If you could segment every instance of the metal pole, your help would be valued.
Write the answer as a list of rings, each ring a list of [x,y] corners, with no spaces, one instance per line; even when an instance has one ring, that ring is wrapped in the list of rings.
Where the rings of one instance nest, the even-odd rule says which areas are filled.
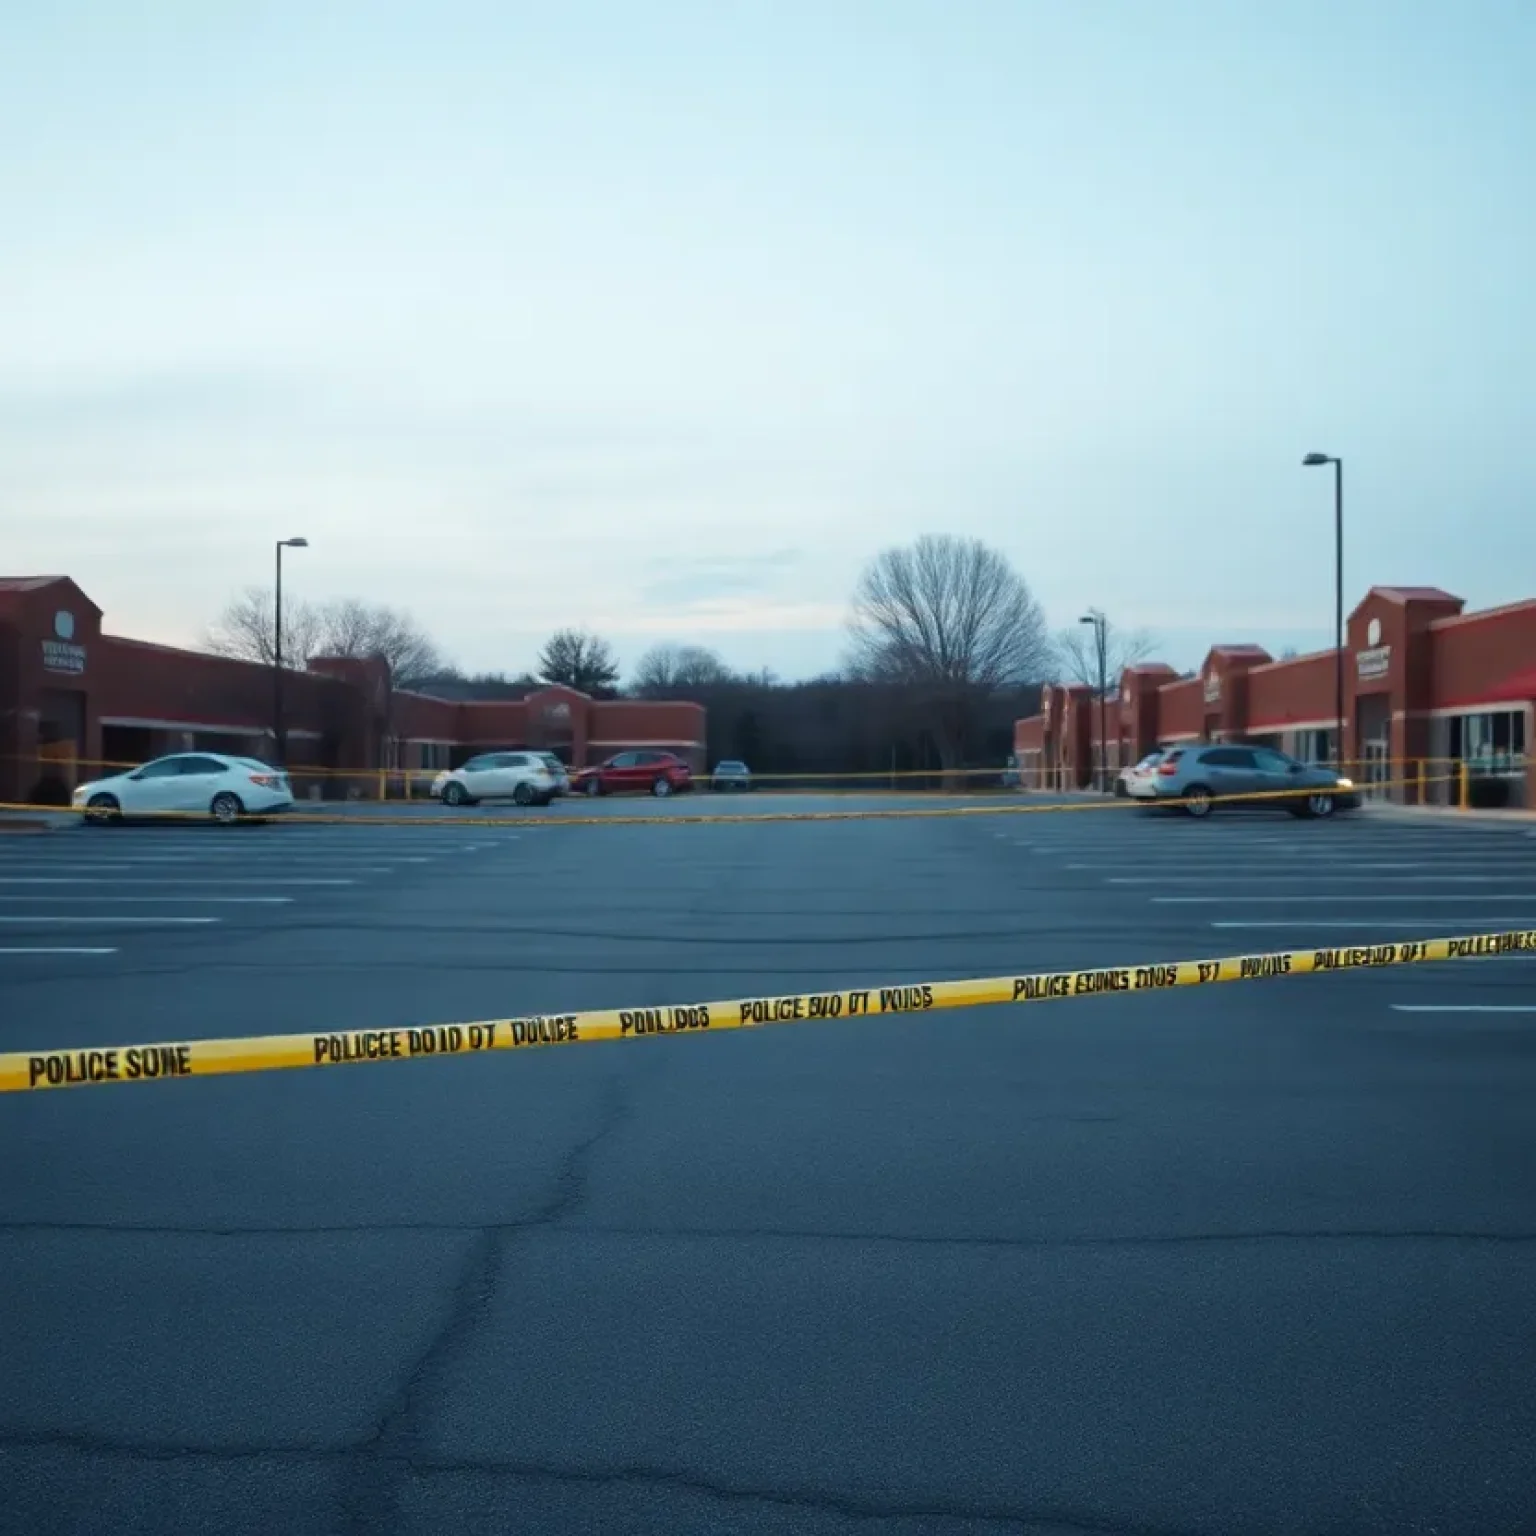
[[[282,657],[282,563],[283,541],[276,541],[274,658],[273,679],[273,704],[274,766],[283,766],[285,758],[283,720]]]
[[[1337,737],[1336,744],[1336,767],[1342,771],[1344,760],[1344,680],[1345,672],[1344,649],[1343,568],[1343,509],[1342,458],[1335,457],[1334,461],[1335,473],[1336,637],[1336,664],[1335,668]]]
[[[1100,792],[1107,792],[1109,788],[1107,746],[1107,619],[1100,613],[1096,627],[1098,644],[1099,678],[1100,750]]]

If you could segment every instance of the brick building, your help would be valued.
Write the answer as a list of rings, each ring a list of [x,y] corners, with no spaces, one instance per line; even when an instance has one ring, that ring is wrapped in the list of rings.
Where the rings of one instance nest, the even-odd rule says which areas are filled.
[[[1501,781],[1508,803],[1536,806],[1536,754],[1532,753],[1533,703],[1536,699],[1536,600],[1468,614],[1461,599],[1435,587],[1373,587],[1349,616],[1346,629],[1342,742],[1336,704],[1336,653],[1333,649],[1279,662],[1254,645],[1215,645],[1193,677],[1182,678],[1160,662],[1127,667],[1104,711],[1106,756],[1111,774],[1161,744],[1238,739],[1272,746],[1308,761],[1344,761],[1359,782],[1405,802],[1452,800],[1460,763],[1484,779]],[[1015,747],[1024,786],[1079,789],[1093,783],[1099,756],[1101,712],[1095,690],[1076,685],[1047,685],[1038,714],[1015,725]]]
[[[274,754],[274,673],[268,666],[103,634],[100,609],[66,576],[0,579],[0,802],[33,801],[41,785],[52,796],[108,764],[130,764],[173,751],[206,750],[271,759]],[[302,791],[309,768],[313,784],[374,789],[381,775],[454,766],[480,749],[530,747],[554,751],[573,767],[585,766],[625,748],[658,747],[676,752],[702,772],[706,712],[693,702],[598,701],[574,689],[552,686],[513,701],[448,701],[390,687],[387,666],[376,660],[317,658],[303,671],[285,671],[282,692],[287,758]]]

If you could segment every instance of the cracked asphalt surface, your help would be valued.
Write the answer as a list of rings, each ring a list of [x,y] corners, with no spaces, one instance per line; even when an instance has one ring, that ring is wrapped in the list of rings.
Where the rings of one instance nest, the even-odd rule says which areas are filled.
[[[1528,1532],[1536,1502],[1536,1120],[1536,1013],[1409,1011],[1536,1004],[1534,960],[1513,957],[1449,966],[473,1057],[0,1098],[0,1531],[20,1533],[698,1533],[974,1533]],[[469,1019],[1536,926],[1536,843],[1519,832],[1359,819],[1315,826],[1264,813],[1192,822],[1105,809],[1063,815],[625,827],[653,804],[604,803],[614,827],[332,826],[84,830],[0,840],[0,1049]],[[893,804],[761,795],[754,810]]]

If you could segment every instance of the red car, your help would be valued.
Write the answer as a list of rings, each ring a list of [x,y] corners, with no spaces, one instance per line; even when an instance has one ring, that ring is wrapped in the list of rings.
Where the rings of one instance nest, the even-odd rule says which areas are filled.
[[[655,750],[636,750],[619,753],[598,766],[584,769],[573,777],[572,790],[594,796],[608,793],[647,792],[659,797],[689,790],[693,787],[690,766],[673,753]]]

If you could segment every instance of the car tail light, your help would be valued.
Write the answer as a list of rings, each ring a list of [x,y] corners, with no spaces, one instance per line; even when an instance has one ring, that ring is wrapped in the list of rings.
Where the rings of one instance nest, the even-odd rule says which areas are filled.
[[[280,782],[279,776],[263,774],[252,774],[249,781],[254,784],[266,788],[277,788]]]
[[[1175,762],[1170,760],[1159,765],[1156,772],[1161,776],[1173,776],[1177,770],[1177,766]]]

